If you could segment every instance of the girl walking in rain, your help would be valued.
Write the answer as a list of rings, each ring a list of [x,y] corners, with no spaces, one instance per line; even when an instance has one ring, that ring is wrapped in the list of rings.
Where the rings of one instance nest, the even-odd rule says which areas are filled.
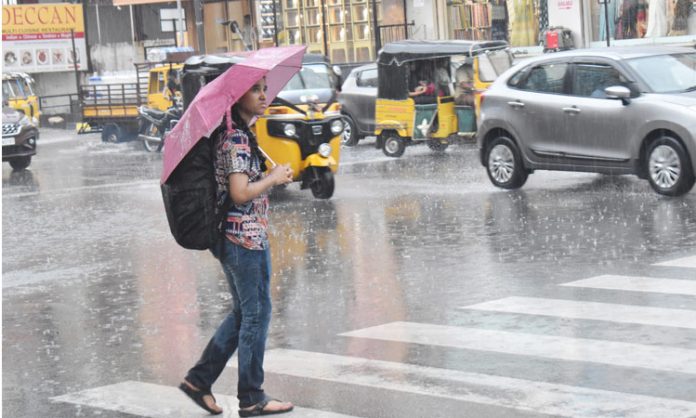
[[[230,287],[234,307],[216,331],[195,366],[191,368],[179,388],[200,407],[215,415],[223,412],[210,390],[234,352],[238,350],[238,383],[239,415],[245,417],[283,413],[293,410],[292,403],[278,401],[267,396],[262,388],[264,377],[263,365],[265,346],[271,315],[270,279],[271,275],[270,249],[267,236],[268,216],[268,192],[271,187],[292,182],[292,171],[288,165],[275,165],[268,175],[264,175],[266,161],[249,126],[252,120],[266,109],[266,79],[261,79],[232,106],[231,121],[225,118],[228,129],[222,131],[218,139],[215,165],[218,201],[222,202],[229,197],[230,207],[227,213],[223,243],[212,251],[221,264]]]

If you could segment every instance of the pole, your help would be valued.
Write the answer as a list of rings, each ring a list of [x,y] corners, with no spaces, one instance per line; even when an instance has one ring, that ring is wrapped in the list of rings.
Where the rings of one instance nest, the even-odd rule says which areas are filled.
[[[177,23],[176,25],[177,19],[167,19],[170,20],[172,22],[173,28],[173,33],[174,37],[175,47],[176,47],[180,46],[178,44],[177,27]]]
[[[609,24],[608,5],[608,1],[610,0],[604,0],[605,22],[605,27],[606,37],[607,47],[610,47],[610,39]]]
[[[273,21],[274,29],[274,42],[276,47],[279,46],[278,41],[278,34],[277,19],[276,0],[272,0],[273,9],[273,13],[274,17]]]
[[[202,5],[201,0],[193,0],[194,14],[194,20],[196,32],[196,35],[198,46],[197,50],[202,54],[206,52],[205,38],[205,34],[203,26]]]
[[[184,44],[184,32],[183,15],[183,11],[182,7],[181,0],[176,0],[177,7],[178,21],[178,25],[179,35],[181,39],[181,43]],[[175,35],[176,37],[176,33],[177,25],[175,25]],[[175,42],[175,46],[178,46],[178,42]]]
[[[101,44],[101,37],[100,22],[99,7],[99,3],[96,3],[95,6],[96,14],[96,18],[98,37],[98,43]]]
[[[372,0],[372,11],[373,29],[375,45],[375,56],[381,48],[381,36],[380,29],[378,25],[377,4],[376,0]]]
[[[77,93],[78,101],[80,100],[80,80],[78,68],[79,63],[78,60],[79,58],[76,51],[74,29],[71,29],[71,33],[72,53],[74,70],[76,83],[76,89]]]
[[[133,47],[135,47],[135,31],[134,24],[133,9],[132,5],[129,5],[130,20],[131,30],[131,34]]]
[[[321,3],[322,17],[322,35],[324,47],[324,55],[328,57],[329,55],[328,44],[326,26],[326,15],[327,9],[324,0],[321,0],[320,5]]]
[[[407,1],[405,0],[403,0],[403,4],[404,24],[404,37],[405,39],[409,39],[408,29],[407,14]]]

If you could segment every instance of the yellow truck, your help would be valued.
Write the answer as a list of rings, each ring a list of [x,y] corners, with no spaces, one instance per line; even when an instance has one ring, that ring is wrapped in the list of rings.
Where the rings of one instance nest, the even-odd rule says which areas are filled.
[[[136,136],[138,132],[138,108],[143,105],[152,108],[163,111],[168,109],[172,104],[173,99],[172,94],[168,86],[170,79],[178,80],[180,71],[183,67],[183,61],[193,54],[193,50],[167,55],[166,61],[155,63],[135,63],[136,72],[135,81],[120,83],[114,83],[94,82],[80,86],[80,94],[82,114],[82,122],[79,126],[78,133],[100,130],[103,142],[115,142]]]

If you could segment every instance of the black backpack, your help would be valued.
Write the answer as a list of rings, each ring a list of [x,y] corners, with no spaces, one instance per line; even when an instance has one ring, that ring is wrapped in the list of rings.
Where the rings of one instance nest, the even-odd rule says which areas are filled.
[[[165,183],[161,185],[161,189],[166,213],[171,232],[178,244],[187,249],[204,250],[214,248],[222,237],[223,220],[229,205],[229,199],[225,199],[225,203],[220,208],[217,201],[217,187],[214,164],[218,137],[223,132],[223,128],[219,126],[210,136],[200,139],[174,170]]]

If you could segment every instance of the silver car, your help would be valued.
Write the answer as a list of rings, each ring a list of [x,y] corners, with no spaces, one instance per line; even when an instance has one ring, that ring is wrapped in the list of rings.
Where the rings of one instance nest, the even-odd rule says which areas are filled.
[[[611,174],[634,174],[649,181],[656,192],[673,197],[687,192],[694,186],[696,167],[696,50],[689,48],[659,46],[579,50],[550,54],[524,61],[502,74],[483,96],[477,138],[482,164],[486,167],[490,180],[498,187],[509,189],[521,187],[534,170],[584,171]]]
[[[338,100],[341,104],[345,122],[345,128],[343,134],[343,144],[349,146],[356,145],[360,139],[366,136],[374,135],[375,127],[375,106],[377,94],[378,82],[377,63],[371,63],[353,69],[342,85],[341,91],[338,96]]]

